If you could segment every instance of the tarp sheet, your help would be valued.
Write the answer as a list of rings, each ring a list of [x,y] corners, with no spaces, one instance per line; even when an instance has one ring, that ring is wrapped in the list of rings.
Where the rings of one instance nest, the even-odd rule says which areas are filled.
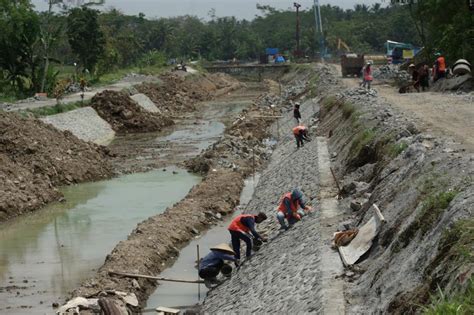
[[[346,246],[338,247],[340,253],[345,263],[349,265],[353,265],[358,261],[360,257],[368,251],[372,245],[374,239],[381,229],[382,223],[377,215],[373,215],[370,220],[360,227],[357,236]]]

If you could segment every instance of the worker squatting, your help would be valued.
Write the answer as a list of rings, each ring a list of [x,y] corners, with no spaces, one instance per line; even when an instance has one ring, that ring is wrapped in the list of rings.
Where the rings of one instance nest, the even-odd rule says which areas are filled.
[[[205,256],[199,263],[199,276],[204,280],[206,287],[211,288],[221,283],[216,277],[221,273],[228,278],[232,271],[232,267],[225,262],[233,262],[238,269],[240,267],[241,253],[241,240],[246,244],[245,256],[248,260],[252,255],[252,251],[257,251],[263,243],[267,242],[267,238],[257,232],[256,226],[267,219],[267,215],[262,212],[255,214],[241,214],[234,218],[228,227],[230,235],[232,247],[225,243],[220,244],[212,247],[210,253]],[[306,204],[303,194],[299,189],[294,189],[293,191],[285,193],[281,198],[276,210],[276,218],[280,225],[280,229],[286,231],[308,213],[312,211],[312,208]],[[304,145],[304,141],[310,141],[307,128],[300,124],[301,116],[299,110],[299,104],[297,103],[294,110],[294,117],[298,124],[293,130],[298,149]]]

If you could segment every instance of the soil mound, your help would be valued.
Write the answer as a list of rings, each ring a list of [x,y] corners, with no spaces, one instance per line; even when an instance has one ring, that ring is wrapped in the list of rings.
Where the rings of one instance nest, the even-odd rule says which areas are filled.
[[[59,199],[62,195],[55,187],[62,185],[105,178],[111,176],[111,168],[106,159],[107,150],[94,144],[83,142],[67,131],[62,132],[47,124],[35,119],[27,119],[13,113],[0,112],[0,221],[38,208],[47,203]]]
[[[101,93],[99,93],[92,98],[91,105],[103,119],[110,123],[114,130],[119,133],[144,132],[160,131],[164,126],[168,126],[173,124],[172,120],[157,113],[152,113],[145,110],[140,106],[126,94],[121,92],[107,90]]]
[[[161,76],[160,78],[163,83],[159,84],[155,83],[144,83],[135,87],[139,92],[148,96],[157,106],[161,111],[170,113],[191,111],[195,110],[194,103],[211,99],[214,95],[223,94],[218,92],[222,91],[226,93],[239,87],[240,83],[235,79],[227,75],[221,74],[206,75],[186,76],[180,76],[173,73],[168,73]]]

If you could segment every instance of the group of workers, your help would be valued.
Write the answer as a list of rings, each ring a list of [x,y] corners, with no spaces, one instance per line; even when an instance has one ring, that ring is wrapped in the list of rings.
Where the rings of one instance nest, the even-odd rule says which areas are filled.
[[[249,259],[252,255],[252,251],[258,250],[263,243],[267,242],[267,238],[263,236],[256,231],[256,225],[261,223],[267,219],[267,215],[263,211],[256,214],[243,214],[239,215],[232,220],[228,228],[231,238],[232,247],[225,243],[212,247],[210,253],[203,258],[199,263],[199,275],[204,281],[206,287],[211,288],[221,282],[216,277],[221,273],[225,276],[231,276],[232,268],[226,261],[233,262],[237,268],[240,266],[241,253],[240,252],[242,240],[246,246],[245,258]],[[308,213],[313,209],[305,203],[303,193],[298,189],[294,189],[293,191],[285,193],[280,199],[276,212],[276,217],[280,225],[280,229],[286,231]],[[297,126],[292,129],[298,148],[302,147],[305,141],[312,141],[309,137],[307,128],[301,124],[300,103],[295,103],[293,111],[293,116],[296,120]]]
[[[415,64],[409,64],[408,70],[412,77],[412,82],[413,86],[417,92],[420,92],[420,86],[422,91],[426,91],[429,87],[430,73],[429,66],[426,64],[419,66],[421,67],[416,68]],[[435,62],[434,62],[431,75],[434,82],[442,78],[446,78],[447,68],[445,58],[439,53],[437,53]]]
[[[209,253],[199,262],[199,275],[204,281],[206,287],[211,288],[221,282],[216,277],[221,273],[225,276],[230,276],[233,268],[225,262],[233,262],[237,268],[240,266],[241,255],[240,254],[241,240],[245,242],[246,246],[246,259],[251,258],[253,249],[258,249],[263,242],[267,242],[267,238],[263,236],[256,231],[256,225],[261,223],[267,219],[267,215],[262,211],[255,215],[251,214],[243,214],[239,215],[232,220],[228,228],[231,238],[232,247],[225,243],[220,244],[211,248]],[[280,229],[286,231],[297,222],[305,215],[313,209],[305,204],[303,193],[298,188],[294,190],[283,195],[276,210],[277,212],[276,218],[280,224]]]

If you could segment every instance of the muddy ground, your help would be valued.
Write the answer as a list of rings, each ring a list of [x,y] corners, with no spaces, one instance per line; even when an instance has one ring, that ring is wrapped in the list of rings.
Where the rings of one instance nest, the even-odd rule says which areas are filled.
[[[210,143],[218,140],[226,125],[230,124],[242,108],[250,106],[249,98],[257,98],[265,87],[257,84],[250,88],[245,88],[230,94],[234,90],[244,86],[237,81],[225,75],[214,75],[209,79],[205,79],[203,84],[197,84],[193,81],[202,79],[195,76],[186,79],[178,77],[176,86],[169,87],[157,86],[149,87],[149,91],[166,91],[174,93],[181,90],[178,83],[185,80],[184,90],[194,96],[186,109],[171,106],[176,95],[170,96],[167,100],[169,107],[160,111],[168,113],[153,117],[144,112],[124,93],[106,91],[97,95],[93,103],[106,104],[104,116],[109,115],[107,120],[124,133],[108,148],[90,145],[105,154],[103,162],[108,166],[106,175],[144,171],[182,162],[199,153],[201,148],[195,146],[202,141],[198,138],[193,140],[196,131],[194,127],[204,124],[223,116],[221,129],[217,130],[215,138],[209,138]],[[226,167],[218,169],[208,175],[204,185],[197,187],[186,201],[169,214],[164,215],[169,221],[186,228],[181,230],[178,228],[175,235],[164,242],[161,263],[171,259],[175,255],[168,255],[172,243],[171,253],[175,253],[174,244],[178,244],[189,237],[191,223],[186,223],[190,220],[197,228],[191,228],[191,235],[205,228],[220,216],[233,210],[238,201],[245,174]],[[144,138],[144,134],[136,132],[155,130],[153,119],[167,116],[166,115],[173,116],[178,123],[171,129],[148,133],[149,138]],[[30,119],[31,124],[39,124],[39,130],[32,130],[32,133],[43,139],[53,138],[54,133],[64,134],[37,120]],[[187,129],[187,133],[191,140],[184,145],[172,139],[162,142],[155,140],[167,134],[173,135],[174,130],[181,131],[184,125]],[[56,142],[50,142],[56,147],[44,149],[52,154],[48,157],[60,160],[56,152],[60,153],[65,144]],[[166,220],[164,225],[151,225],[151,233],[157,235],[167,234],[169,225]],[[137,125],[130,124],[122,112],[130,110],[141,119]],[[200,106],[199,100],[208,100],[217,96],[216,105]],[[22,143],[16,138],[11,141],[21,149],[31,137],[29,133]],[[61,177],[53,183],[59,185],[88,180],[81,177],[73,182],[63,181]],[[88,145],[66,132],[69,140],[74,138],[73,145]],[[140,127],[143,117],[147,118],[151,117],[152,126],[144,124]],[[30,125],[24,125],[19,118],[14,122],[28,130],[32,129]],[[6,286],[0,289],[8,291],[22,288]],[[195,221],[197,209],[205,214]],[[79,173],[83,167],[74,164],[75,171]],[[54,187],[50,187],[57,194],[56,198],[62,196]],[[13,134],[25,136],[24,132],[17,131]],[[70,154],[74,154],[76,148],[68,143],[72,149]],[[88,167],[93,168],[96,164],[88,162]],[[26,149],[34,156],[37,151]],[[5,134],[3,139],[7,142],[9,134]],[[115,111],[119,113],[118,117],[110,114]],[[49,130],[52,134],[45,133],[42,128]],[[5,117],[18,117],[9,113]],[[11,146],[4,149],[12,153]],[[149,155],[148,151],[158,153]],[[231,180],[223,185],[224,180]],[[222,194],[222,187],[227,193]],[[149,245],[145,244],[141,251]],[[132,134],[126,136],[129,130]]]
[[[37,119],[24,118],[15,113],[0,112],[0,221],[8,219],[37,209],[52,201],[59,200],[62,196],[57,187],[71,184],[108,178],[112,175],[112,168],[109,160],[108,149],[89,143],[83,142],[68,132],[61,132]]]
[[[107,257],[105,263],[99,270],[97,276],[85,282],[74,292],[74,296],[96,296],[108,288],[135,293],[142,306],[157,284],[153,281],[127,279],[108,275],[109,271],[123,271],[143,274],[156,275],[175,259],[182,247],[195,236],[233,211],[238,204],[244,178],[248,176],[266,162],[271,149],[264,140],[269,136],[267,129],[271,123],[274,113],[267,102],[274,98],[273,94],[256,97],[255,103],[246,110],[237,119],[227,120],[227,127],[223,138],[186,164],[191,170],[201,172],[204,177],[203,182],[195,187],[183,200],[166,211],[139,224],[126,241],[121,242]]]
[[[200,102],[195,105],[196,110],[191,112],[185,112],[175,117],[173,125],[160,132],[143,133],[122,135],[118,136],[109,146],[113,156],[112,161],[115,173],[123,173],[138,172],[165,167],[171,163],[181,165],[192,157],[197,155],[211,144],[219,140],[225,128],[231,124],[240,111],[251,104],[253,99],[257,98],[265,87],[260,84],[246,84],[245,86],[229,94],[221,93],[211,101]],[[206,142],[202,144],[202,138],[208,138]]]

